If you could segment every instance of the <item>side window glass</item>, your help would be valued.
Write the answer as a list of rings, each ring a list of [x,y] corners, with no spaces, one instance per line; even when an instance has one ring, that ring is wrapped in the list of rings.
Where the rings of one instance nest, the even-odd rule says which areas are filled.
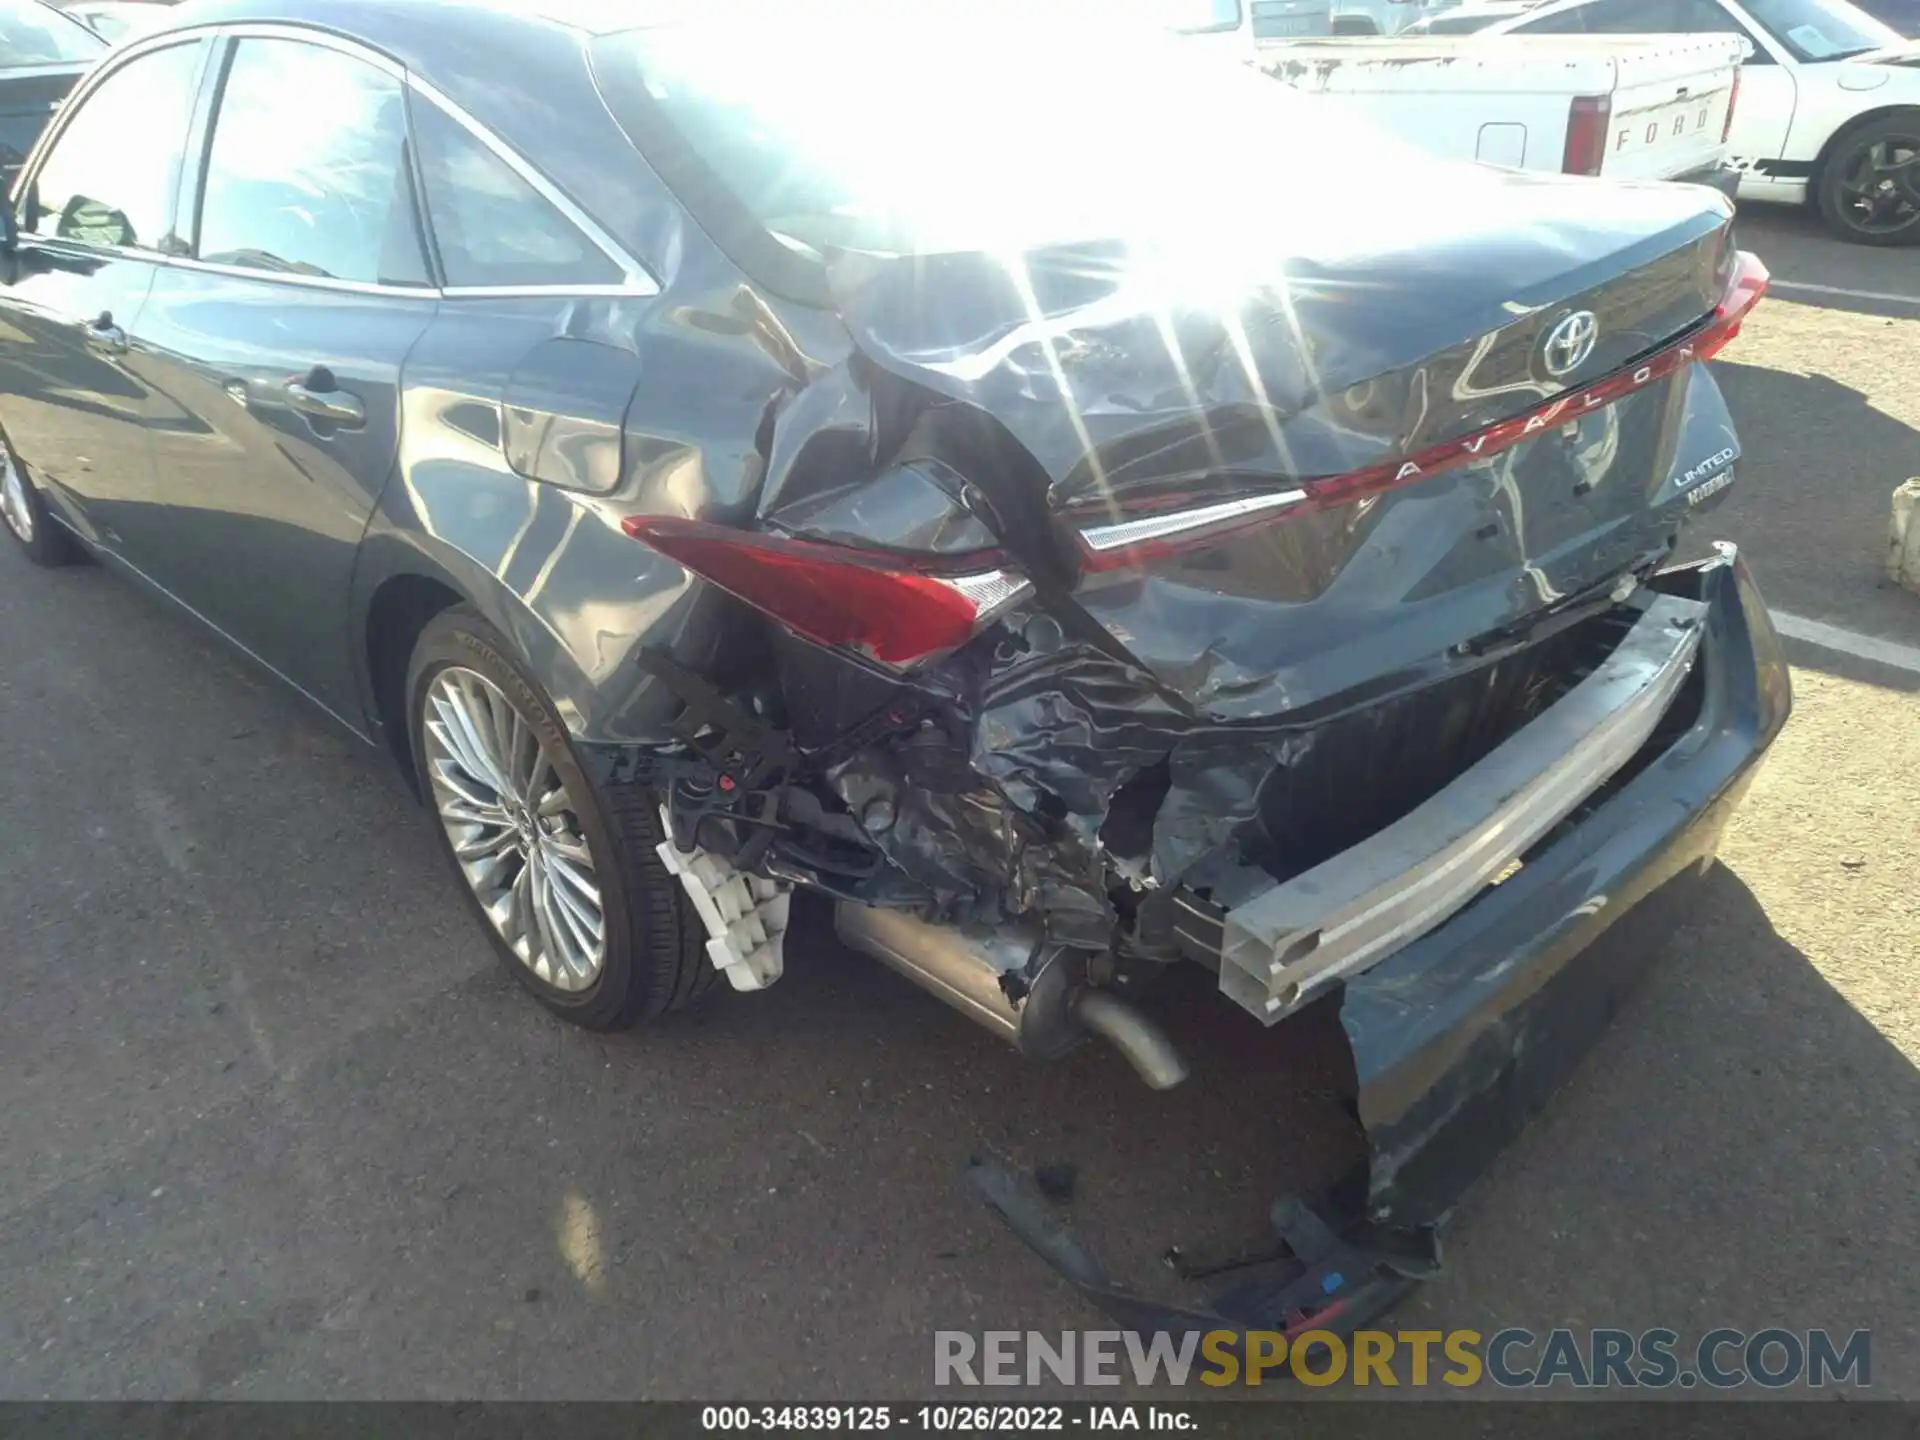
[[[1684,0],[1690,9],[1698,13],[1698,21],[1692,28],[1702,32],[1725,32],[1737,35],[1748,42],[1751,49],[1744,63],[1748,65],[1767,65],[1775,63],[1771,54],[1746,24],[1713,0]]]
[[[414,211],[402,86],[394,76],[351,55],[294,40],[248,38],[239,41],[224,81],[213,129],[199,214],[198,257],[210,263],[359,282],[425,286],[428,279]]]
[[[1600,0],[1596,4],[1586,7],[1586,27],[1589,33],[1604,34],[1651,34],[1672,33],[1684,29],[1679,12],[1682,7],[1677,0]]]
[[[188,42],[138,56],[111,74],[84,100],[56,139],[27,194],[21,217],[22,229],[41,236],[171,253],[184,248],[168,230],[181,173],[185,142],[205,50],[205,42]]]
[[[413,102],[415,140],[418,145],[429,219],[448,287],[511,287],[612,285],[624,279],[621,269],[510,165],[431,101],[416,96]]]
[[[1512,33],[1539,34],[1579,34],[1588,32],[1587,15],[1593,6],[1579,6],[1540,18],[1515,27]]]

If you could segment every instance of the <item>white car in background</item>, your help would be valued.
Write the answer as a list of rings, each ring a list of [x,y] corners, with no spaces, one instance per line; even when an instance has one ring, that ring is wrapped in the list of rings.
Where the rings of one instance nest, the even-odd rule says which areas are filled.
[[[1846,240],[1875,245],[1920,244],[1920,46],[1845,0],[1557,0],[1486,28],[1482,35],[1628,35],[1733,32],[1751,45],[1728,138],[1729,159],[1741,172],[1739,199],[1812,203],[1832,231]]]

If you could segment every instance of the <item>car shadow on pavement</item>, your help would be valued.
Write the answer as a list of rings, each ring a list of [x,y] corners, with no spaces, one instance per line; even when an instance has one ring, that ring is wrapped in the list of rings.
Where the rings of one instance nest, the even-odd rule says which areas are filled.
[[[1874,1328],[1885,1382],[1894,1381],[1913,1314],[1911,1287],[1884,1259],[1919,1244],[1912,1149],[1920,1087],[1913,1065],[1780,934],[1737,874],[1719,866],[1671,885],[1600,938],[1601,960],[1658,952],[1648,981],[1548,1110],[1469,1197],[1450,1243],[1452,1268],[1388,1328],[1527,1325],[1672,1326],[1690,1338],[1718,1325]],[[1119,1275],[1162,1298],[1198,1299],[1158,1263],[1172,1241],[1215,1246],[1259,1235],[1265,1208],[1283,1190],[1310,1193],[1359,1156],[1357,1132],[1344,1111],[1353,1080],[1329,1010],[1267,1032],[1223,1002],[1199,972],[1184,972],[1164,1015],[1197,1072],[1187,1087],[1155,1096],[1097,1047],[1052,1067],[1035,1067],[868,960],[823,942],[796,956],[786,995],[739,997],[686,1024],[702,1043],[765,1053],[803,1031],[839,1058],[839,1080],[808,1124],[844,1135],[854,1107],[886,1106],[918,1155],[900,1191],[950,1218],[941,1253],[965,1267],[930,1266],[914,1308],[938,1326],[1104,1325],[954,1181],[968,1152],[985,1144],[1025,1163],[1064,1163],[1077,1169],[1077,1196],[1061,1210]],[[1003,1308],[960,1307],[960,1293],[995,1295]],[[779,1149],[784,1138],[774,1129],[746,1147]],[[878,1180],[844,1171],[832,1187]]]
[[[1713,1327],[1873,1330],[1873,1395],[1920,1394],[1920,1357],[1911,1272],[1889,1260],[1920,1245],[1915,1136],[1920,1130],[1920,1078],[1913,1063],[1772,925],[1757,899],[1735,872],[1717,865],[1705,878],[1663,893],[1615,926],[1599,943],[1617,953],[1651,944],[1664,951],[1642,990],[1561,1095],[1472,1196],[1455,1237],[1452,1274],[1415,1297],[1399,1324],[1425,1318],[1438,1327],[1672,1327],[1688,1342]]]
[[[1720,361],[1713,368],[1737,423],[1745,456],[1820,454],[1825,464],[1817,474],[1774,465],[1743,464],[1724,502],[1695,523],[1686,537],[1684,554],[1701,553],[1713,538],[1732,536],[1738,541],[1771,607],[1859,632],[1911,645],[1920,634],[1920,597],[1901,590],[1885,577],[1892,489],[1920,472],[1920,431],[1874,406],[1865,395],[1823,374],[1801,375],[1767,367]],[[1902,688],[1920,688],[1920,678],[1883,666],[1867,666],[1839,653],[1799,645],[1793,658],[1834,673]]]

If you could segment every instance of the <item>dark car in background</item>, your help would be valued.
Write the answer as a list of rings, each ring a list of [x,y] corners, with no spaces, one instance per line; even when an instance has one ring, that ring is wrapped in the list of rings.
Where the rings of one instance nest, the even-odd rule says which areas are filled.
[[[1102,1036],[1158,1088],[1186,1074],[1153,998],[1171,970],[1203,978],[1245,1025],[1275,1025],[1337,1005],[1370,1152],[1340,1214],[1402,1237],[1425,1233],[1604,1028],[1635,966],[1589,960],[1588,942],[1646,895],[1703,866],[1789,707],[1785,664],[1752,578],[1734,554],[1672,566],[1676,535],[1734,482],[1740,443],[1706,361],[1738,331],[1767,277],[1734,243],[1731,205],[1702,186],[1609,183],[1433,162],[1373,136],[1365,172],[1316,142],[1315,98],[1162,38],[988,3],[706,4],[657,25],[630,9],[400,0],[224,0],[187,6],[104,62],[48,132],[17,189],[0,280],[0,512],[17,548],[41,563],[98,555],[195,614],[395,760],[424,802],[453,879],[516,979],[561,1017],[610,1030],[683,1006],[716,981],[760,991],[781,978],[792,893],[812,890],[850,944],[893,965],[1038,1060]],[[1340,1258],[1320,1229],[1291,1228],[1323,1266],[1271,1315],[1360,1321],[1419,1261]]]
[[[78,80],[107,48],[107,42],[91,28],[37,0],[0,0],[0,182],[8,187],[47,122]]]

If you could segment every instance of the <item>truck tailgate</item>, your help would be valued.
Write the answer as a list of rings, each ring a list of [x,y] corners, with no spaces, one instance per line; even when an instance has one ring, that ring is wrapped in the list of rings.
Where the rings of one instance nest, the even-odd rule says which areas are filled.
[[[1575,103],[1604,122],[1599,174],[1618,179],[1670,179],[1704,170],[1719,162],[1744,42],[1733,35],[1581,36],[1492,36],[1342,39],[1259,45],[1255,64],[1270,76],[1301,90],[1348,98],[1371,122],[1443,158],[1474,159],[1520,168],[1559,171],[1565,166]]]
[[[1732,35],[1661,36],[1620,54],[1602,176],[1618,179],[1659,179],[1697,172],[1721,161],[1744,41]]]

